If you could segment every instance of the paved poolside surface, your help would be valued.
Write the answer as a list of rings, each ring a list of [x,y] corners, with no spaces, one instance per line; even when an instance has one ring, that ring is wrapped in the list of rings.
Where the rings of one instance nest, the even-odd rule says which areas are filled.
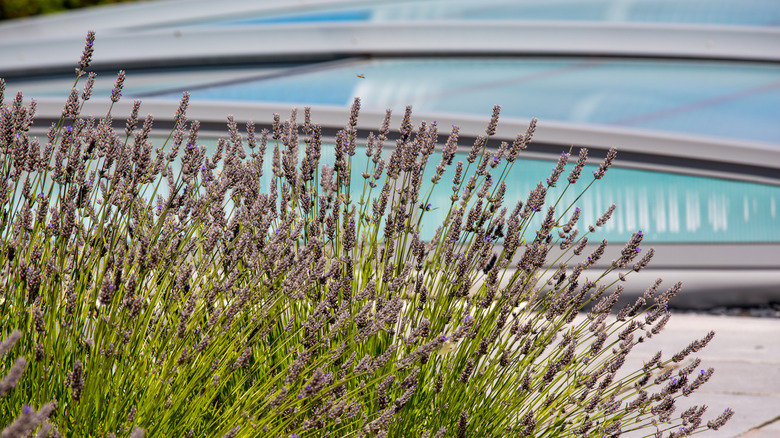
[[[644,360],[660,349],[667,358],[682,349],[692,341],[704,337],[710,329],[715,331],[716,335],[706,348],[694,355],[702,359],[701,368],[714,367],[716,372],[707,383],[687,399],[679,399],[675,413],[678,417],[688,406],[706,404],[708,408],[704,419],[714,418],[729,406],[736,412],[731,420],[718,431],[707,431],[699,436],[710,438],[780,438],[780,319],[690,314],[674,314],[664,331],[647,342],[636,346],[625,364],[630,369],[641,366]]]

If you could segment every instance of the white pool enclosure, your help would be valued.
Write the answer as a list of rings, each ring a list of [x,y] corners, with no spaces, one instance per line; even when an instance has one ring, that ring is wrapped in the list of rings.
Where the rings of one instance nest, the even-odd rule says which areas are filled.
[[[567,1],[488,0],[344,1],[244,1],[164,0],[116,5],[0,23],[0,77],[7,79],[7,96],[19,90],[38,101],[37,129],[42,134],[59,115],[74,79],[73,70],[88,28],[98,32],[92,69],[100,75],[85,113],[104,115],[117,69],[128,71],[123,96],[112,112],[118,124],[136,98],[143,101],[142,112],[155,114],[157,135],[166,135],[182,92],[191,92],[190,118],[201,120],[201,143],[212,146],[225,132],[225,116],[232,113],[237,121],[269,126],[274,114],[311,105],[313,118],[331,136],[344,125],[353,97],[363,99],[359,128],[364,134],[379,127],[386,108],[394,109],[398,120],[406,104],[414,107],[414,120],[461,126],[461,145],[469,146],[484,129],[494,104],[502,105],[501,123],[492,145],[513,140],[535,116],[540,123],[522,171],[511,177],[509,198],[522,198],[547,174],[560,151],[587,146],[594,161],[614,145],[620,152],[616,168],[579,203],[588,222],[614,201],[619,207],[603,236],[619,246],[637,229],[644,230],[645,244],[655,246],[656,254],[642,289],[659,276],[685,281],[685,289],[677,304],[687,307],[780,302],[780,43],[780,2],[707,0]]]

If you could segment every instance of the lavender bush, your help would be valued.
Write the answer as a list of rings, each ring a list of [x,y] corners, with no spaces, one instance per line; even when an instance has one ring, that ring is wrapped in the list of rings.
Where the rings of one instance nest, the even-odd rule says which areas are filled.
[[[506,178],[533,136],[535,122],[511,144],[488,148],[500,114],[497,106],[484,133],[465,156],[458,154],[458,127],[437,152],[438,125],[423,122],[414,127],[408,107],[393,142],[390,111],[378,131],[360,140],[356,126],[360,104],[356,99],[347,123],[335,138],[335,162],[324,163],[321,129],[306,110],[301,124],[296,112],[258,132],[250,121],[243,134],[230,116],[227,135],[210,158],[198,140],[198,121],[186,119],[188,95],[183,96],[170,137],[156,150],[150,139],[153,117],[140,121],[137,101],[123,131],[112,127],[111,107],[101,119],[80,115],[96,76],[88,73],[95,33],[89,33],[76,80],[61,117],[43,142],[30,134],[36,103],[25,106],[21,94],[1,108],[0,131],[2,153],[0,275],[0,377],[0,436],[224,436],[314,437],[616,436],[635,430],[646,436],[683,436],[724,425],[733,411],[706,422],[704,405],[676,412],[677,400],[697,390],[714,373],[690,357],[710,341],[712,332],[671,357],[652,356],[640,370],[622,367],[633,346],[660,332],[671,316],[665,307],[681,285],[662,291],[658,280],[633,305],[614,310],[624,279],[648,265],[654,250],[639,251],[643,235],[638,230],[606,270],[584,275],[604,254],[605,240],[587,255],[584,248],[613,213],[614,205],[593,225],[578,224],[580,209],[561,203],[562,195],[587,178],[580,196],[610,168],[616,150],[591,171],[583,148],[572,167],[565,151],[550,176],[521,201],[506,199]],[[447,213],[431,240],[420,238],[434,207]],[[431,194],[436,185],[452,186],[449,204],[431,206]],[[268,148],[273,176],[269,188],[260,184]],[[353,156],[368,156],[361,178],[352,176]],[[120,72],[110,101],[119,101],[125,74]]]

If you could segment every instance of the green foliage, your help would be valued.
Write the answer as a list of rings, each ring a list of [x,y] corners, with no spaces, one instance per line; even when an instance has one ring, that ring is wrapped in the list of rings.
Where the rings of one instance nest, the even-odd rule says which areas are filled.
[[[676,400],[693,392],[713,374],[686,357],[704,347],[711,334],[669,359],[649,358],[642,370],[621,369],[633,346],[656,335],[670,317],[665,307],[680,285],[660,294],[658,281],[637,303],[609,316],[622,290],[607,274],[620,272],[622,279],[648,264],[652,249],[637,260],[643,235],[638,231],[606,270],[585,275],[603,253],[605,243],[583,256],[585,244],[611,216],[612,208],[593,226],[578,227],[579,209],[559,204],[564,192],[575,189],[588,154],[583,150],[563,181],[569,155],[563,152],[551,176],[522,201],[507,203],[505,177],[522,165],[517,159],[532,138],[535,122],[511,144],[489,148],[500,108],[467,156],[457,154],[458,128],[437,153],[438,126],[422,122],[414,129],[408,107],[394,142],[389,120],[358,149],[358,99],[344,128],[335,137],[335,162],[324,166],[321,130],[306,113],[300,125],[295,112],[257,135],[251,122],[243,135],[230,115],[227,134],[210,158],[198,140],[198,122],[186,118],[188,95],[184,95],[170,136],[155,150],[150,138],[153,119],[149,116],[138,130],[139,101],[122,132],[111,127],[111,105],[101,120],[80,115],[95,75],[88,75],[82,92],[75,89],[43,146],[30,133],[35,105],[24,106],[21,94],[1,109],[0,146],[3,151],[0,232],[0,335],[7,340],[0,349],[0,426],[6,430],[70,436],[460,436],[614,436],[633,429],[681,436],[724,424],[731,412],[704,426],[701,406],[673,418]],[[433,240],[420,240],[433,207],[448,211]],[[434,185],[451,186],[449,205],[429,205]],[[580,195],[606,172],[616,154],[613,149],[580,190]],[[361,179],[352,175],[353,158],[364,151],[369,159]],[[92,55],[91,33],[80,64],[79,84]],[[271,184],[261,188],[265,156],[271,155]],[[121,72],[110,100],[119,101],[125,74]],[[430,159],[438,166],[426,174]],[[178,173],[170,166],[180,157]],[[541,226],[530,226],[541,215]]]
[[[93,6],[120,3],[140,0],[4,0],[0,5],[0,20],[26,17],[88,7]]]

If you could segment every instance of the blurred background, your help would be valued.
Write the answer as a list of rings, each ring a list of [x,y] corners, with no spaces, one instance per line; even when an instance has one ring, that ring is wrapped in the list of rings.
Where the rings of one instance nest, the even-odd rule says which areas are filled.
[[[462,152],[483,132],[495,104],[502,105],[500,128],[489,144],[493,148],[525,131],[531,118],[539,118],[538,130],[521,166],[510,178],[508,200],[524,199],[538,181],[544,181],[561,152],[588,147],[592,163],[598,163],[612,145],[620,150],[616,166],[577,203],[583,210],[582,227],[594,222],[613,201],[619,208],[601,235],[619,249],[635,230],[644,231],[644,247],[657,249],[653,269],[638,273],[631,294],[639,294],[659,276],[686,284],[675,305],[683,309],[716,309],[777,317],[780,306],[780,23],[780,3],[776,0],[546,0],[451,0],[367,1],[342,0],[254,1],[159,0],[120,3],[0,22],[0,74],[7,82],[6,98],[19,90],[38,101],[37,131],[42,135],[58,117],[75,77],[73,72],[89,28],[97,32],[92,69],[100,75],[85,113],[104,116],[118,69],[128,71],[122,99],[111,111],[119,128],[134,99],[143,99],[142,113],[155,114],[157,136],[164,140],[183,91],[191,92],[190,118],[202,121],[200,144],[213,148],[225,131],[226,114],[233,114],[240,123],[253,120],[261,127],[270,125],[274,113],[289,114],[290,108],[311,106],[313,118],[331,138],[344,125],[353,98],[362,98],[361,134],[378,129],[386,108],[393,109],[395,129],[406,105],[413,105],[415,123],[436,121],[444,140],[452,124],[460,126]],[[103,3],[98,1],[4,1],[3,19]],[[433,201],[450,202],[446,184]],[[566,193],[563,201],[573,201],[578,193]],[[357,162],[356,179],[363,169]]]
[[[5,0],[0,3],[0,20],[19,18],[47,14],[100,5],[119,3],[127,1],[141,1],[139,0]]]

